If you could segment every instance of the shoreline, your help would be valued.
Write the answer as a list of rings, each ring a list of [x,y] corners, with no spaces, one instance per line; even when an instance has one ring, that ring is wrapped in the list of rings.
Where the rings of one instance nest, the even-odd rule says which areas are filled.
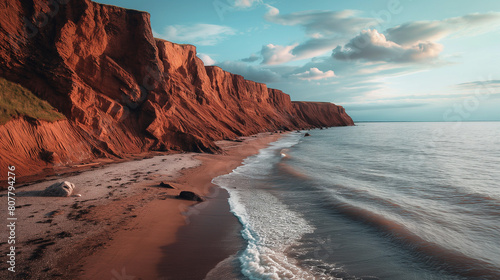
[[[2,279],[20,278],[35,279],[110,279],[114,277],[134,276],[138,279],[171,279],[172,275],[186,279],[201,279],[219,263],[242,248],[243,241],[239,234],[241,227],[238,220],[229,210],[226,191],[211,183],[213,178],[230,172],[242,163],[245,158],[256,153],[270,143],[278,140],[283,134],[261,133],[253,136],[240,137],[240,141],[217,141],[224,154],[178,154],[162,155],[145,159],[111,164],[81,172],[70,172],[56,179],[52,178],[27,184],[17,190],[18,197],[16,213],[24,221],[18,228],[16,273],[7,272],[5,263],[0,266]],[[75,194],[81,194],[81,197],[39,197],[38,193],[53,182],[67,180],[76,184]],[[201,203],[175,199],[176,194],[184,190],[192,191],[207,199]],[[161,182],[170,183],[176,189],[168,189],[157,186]],[[2,253],[6,253],[7,246],[2,246]]]
[[[225,190],[211,183],[215,177],[229,173],[241,164],[245,158],[257,153],[261,149],[280,138],[281,134],[262,133],[257,135],[241,138],[243,142],[225,141],[216,142],[223,150],[224,154],[201,154],[193,156],[202,163],[195,167],[185,170],[180,177],[176,178],[175,183],[184,186],[186,190],[190,190],[206,198],[205,202],[199,203],[177,200],[172,200],[168,206],[161,202],[150,205],[150,212],[137,224],[135,231],[123,231],[119,233],[109,246],[88,259],[83,266],[83,272],[79,279],[111,279],[117,272],[143,279],[202,279],[219,263],[228,257],[238,252],[243,246],[243,240],[240,235],[241,226],[237,218],[231,213],[227,199],[229,195]],[[159,216],[166,211],[171,211],[167,222]],[[155,241],[144,245],[144,235]],[[125,249],[129,253],[123,255]],[[114,269],[109,269],[110,264]]]

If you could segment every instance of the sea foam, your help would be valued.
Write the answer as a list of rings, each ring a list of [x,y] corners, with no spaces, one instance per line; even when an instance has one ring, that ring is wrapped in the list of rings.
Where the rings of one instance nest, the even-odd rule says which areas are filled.
[[[232,212],[239,220],[243,226],[242,235],[247,243],[246,248],[240,253],[239,258],[241,265],[241,272],[250,279],[315,279],[312,274],[298,265],[295,260],[286,255],[287,249],[296,244],[304,234],[313,232],[314,228],[298,213],[291,210],[274,195],[264,179],[274,165],[281,160],[281,150],[299,143],[301,134],[289,134],[266,148],[261,150],[258,155],[247,158],[242,166],[235,169],[232,173],[215,178],[212,182],[228,190],[230,195],[229,202]]]

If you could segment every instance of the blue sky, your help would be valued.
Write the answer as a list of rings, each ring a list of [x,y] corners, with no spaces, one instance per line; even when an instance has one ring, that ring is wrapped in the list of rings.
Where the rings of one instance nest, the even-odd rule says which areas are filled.
[[[310,0],[188,0],[181,1],[127,0],[102,0],[97,2],[150,12],[154,32],[156,37],[179,43],[189,43],[197,46],[198,56],[208,65],[217,65],[226,70],[282,90],[291,95],[292,100],[333,102],[344,106],[355,121],[455,121],[500,120],[500,75],[498,70],[500,63],[500,0],[456,1],[374,0],[370,1]]]

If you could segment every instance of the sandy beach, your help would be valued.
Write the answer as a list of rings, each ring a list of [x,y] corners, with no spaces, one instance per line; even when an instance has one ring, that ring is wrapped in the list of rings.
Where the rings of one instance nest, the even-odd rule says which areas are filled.
[[[208,272],[227,257],[236,253],[243,246],[239,234],[240,226],[237,220],[229,211],[227,192],[211,184],[213,178],[228,173],[241,164],[242,160],[279,138],[280,134],[262,133],[251,137],[242,137],[236,141],[220,141],[216,143],[223,149],[223,154],[177,154],[157,156],[145,159],[106,165],[76,174],[72,173],[17,189],[16,215],[19,221],[16,227],[16,276],[25,279],[203,279]],[[74,194],[81,195],[64,198],[40,196],[40,192],[52,183],[68,180],[76,185]],[[183,190],[194,191],[206,200],[201,203],[174,198]],[[5,270],[8,266],[4,263],[1,270],[2,279],[10,279],[14,274]],[[174,190],[158,186],[162,182],[170,184]],[[2,209],[2,215],[7,216],[6,209]],[[6,201],[4,190],[1,199]],[[8,232],[4,231],[2,237],[7,237]]]

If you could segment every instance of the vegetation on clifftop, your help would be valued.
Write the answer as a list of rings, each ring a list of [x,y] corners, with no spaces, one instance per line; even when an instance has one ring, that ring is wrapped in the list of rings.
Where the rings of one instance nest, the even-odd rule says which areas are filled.
[[[59,120],[65,119],[64,115],[60,113],[47,102],[40,99],[27,89],[18,84],[6,80],[0,77],[0,126],[6,123],[10,120],[19,116],[27,116],[35,119],[53,122]]]

